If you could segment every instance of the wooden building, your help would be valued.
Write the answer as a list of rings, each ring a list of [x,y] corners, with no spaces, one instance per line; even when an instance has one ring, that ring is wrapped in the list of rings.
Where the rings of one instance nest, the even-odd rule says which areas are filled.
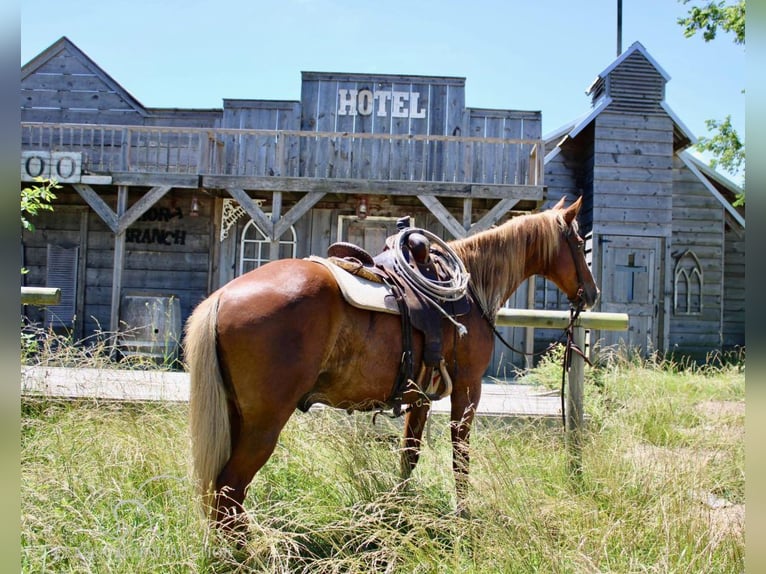
[[[59,285],[65,295],[60,306],[44,311],[26,309],[30,321],[72,330],[77,338],[124,329],[129,298],[149,295],[177,300],[184,320],[199,301],[230,279],[272,259],[322,254],[332,242],[347,239],[376,252],[401,215],[447,239],[473,233],[562,196],[585,194],[589,207],[583,224],[591,235],[594,266],[605,295],[602,307],[644,316],[649,308],[624,306],[609,281],[626,282],[613,266],[646,266],[642,258],[651,256],[656,282],[646,296],[658,306],[650,320],[632,319],[633,328],[659,349],[710,350],[743,343],[743,216],[728,203],[730,186],[682,151],[693,139],[661,101],[667,76],[637,44],[607,69],[593,87],[594,112],[550,141],[542,139],[540,111],[472,109],[465,104],[465,77],[302,72],[300,101],[224,100],[221,109],[157,109],[144,106],[67,38],[61,39],[21,68],[22,187],[38,176],[55,178],[62,184],[54,211],[35,218],[36,232],[22,235],[26,285]],[[523,285],[508,304],[515,307],[565,308],[556,292],[538,278],[535,290]],[[517,348],[544,347],[552,333],[510,328],[505,334]],[[489,374],[503,376],[525,359],[498,346]],[[616,236],[637,236],[648,251],[622,255]],[[619,76],[639,58],[641,81],[619,89]],[[632,166],[639,147],[652,164]],[[718,244],[702,233],[714,230],[713,219],[720,228]],[[651,111],[629,109],[654,97]],[[627,166],[603,165],[603,155]],[[631,336],[631,344],[645,345],[642,336]],[[627,175],[641,171],[634,184]]]
[[[584,196],[585,206],[580,221],[592,244],[592,268],[602,289],[600,310],[629,313],[629,332],[592,333],[592,340],[607,346],[620,342],[647,352],[660,350],[704,359],[708,353],[744,347],[745,209],[732,207],[739,189],[686,151],[696,140],[665,101],[665,87],[670,77],[638,41],[597,76],[587,92],[592,97],[592,109],[586,116],[546,138],[545,173],[548,203],[562,197]]]

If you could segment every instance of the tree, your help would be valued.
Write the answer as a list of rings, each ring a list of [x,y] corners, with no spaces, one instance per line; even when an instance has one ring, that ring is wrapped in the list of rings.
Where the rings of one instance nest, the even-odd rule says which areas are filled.
[[[53,211],[52,201],[57,198],[52,189],[58,189],[60,186],[53,180],[46,180],[41,178],[37,178],[37,185],[21,189],[20,207],[21,215],[21,223],[24,230],[32,231],[36,230],[33,224],[26,216],[35,216],[42,210]],[[21,273],[26,274],[29,270],[22,268]]]
[[[684,27],[684,34],[688,39],[701,31],[705,43],[714,40],[719,30],[734,35],[733,43],[745,46],[745,0],[740,0],[728,5],[722,0],[717,2],[712,1],[700,6],[692,6],[689,11],[687,17],[678,19],[678,24]],[[706,120],[707,129],[714,135],[710,137],[700,137],[696,149],[713,154],[711,165],[714,169],[719,166],[732,175],[742,174],[742,184],[743,192],[737,199],[735,205],[745,205],[744,183],[745,161],[745,147],[731,123],[731,117],[727,116],[724,121]],[[685,5],[691,0],[682,0]]]
[[[20,206],[21,216],[21,221],[23,229],[31,231],[35,230],[34,226],[26,217],[37,215],[39,211],[44,210],[53,211],[52,201],[56,199],[56,196],[52,190],[61,187],[54,181],[37,178],[38,185],[21,189],[21,196]]]

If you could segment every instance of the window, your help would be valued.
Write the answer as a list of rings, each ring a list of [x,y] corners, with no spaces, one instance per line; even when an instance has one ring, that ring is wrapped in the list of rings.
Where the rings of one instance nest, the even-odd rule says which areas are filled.
[[[240,250],[238,270],[238,276],[269,262],[270,247],[271,243],[251,219],[243,229],[240,244]],[[296,249],[296,232],[292,225],[289,231],[282,235],[279,241],[279,259],[295,257]]]
[[[674,313],[678,315],[693,315],[702,313],[702,298],[703,276],[701,265],[698,258],[691,250],[687,250],[679,258],[675,266],[674,281]]]

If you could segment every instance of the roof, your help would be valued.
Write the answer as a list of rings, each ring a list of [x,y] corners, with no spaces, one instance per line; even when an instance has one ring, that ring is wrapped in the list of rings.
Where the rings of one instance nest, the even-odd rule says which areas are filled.
[[[99,66],[79,48],[64,35],[58,40],[22,67],[21,76],[22,81],[33,74],[49,62],[64,53],[71,55],[83,66],[96,76],[123,99],[128,106],[143,116],[148,116],[149,114],[145,107],[134,97]]]
[[[743,192],[742,188],[687,151],[683,151],[677,155],[689,169],[690,169],[717,200],[721,203],[724,208],[741,227],[745,229],[745,219],[744,214],[737,210],[732,204],[735,198]]]
[[[593,88],[599,80],[604,78],[636,51],[642,54],[657,70],[666,82],[670,80],[671,76],[663,69],[640,42],[636,41],[598,75],[586,90],[586,95],[590,95]]]

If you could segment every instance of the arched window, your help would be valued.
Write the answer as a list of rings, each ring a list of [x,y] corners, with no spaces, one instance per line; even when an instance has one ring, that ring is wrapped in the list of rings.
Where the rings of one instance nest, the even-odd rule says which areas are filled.
[[[243,230],[241,235],[238,274],[241,275],[258,267],[268,262],[271,243],[266,236],[257,226],[254,221],[250,220]],[[279,259],[295,257],[296,249],[296,232],[292,225],[289,230],[279,239]]]
[[[674,313],[680,315],[692,315],[702,313],[703,272],[699,259],[691,250],[687,250],[679,258],[675,266],[674,281]]]

